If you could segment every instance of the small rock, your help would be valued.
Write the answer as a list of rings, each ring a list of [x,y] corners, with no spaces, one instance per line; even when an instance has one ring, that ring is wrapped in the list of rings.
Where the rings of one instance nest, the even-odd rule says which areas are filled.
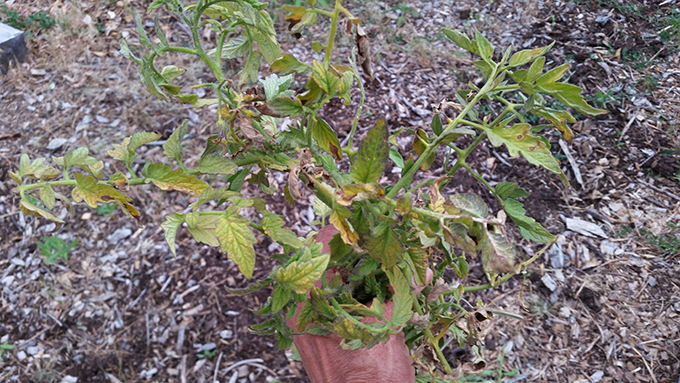
[[[14,275],[9,275],[1,280],[0,282],[5,285],[8,286],[12,284],[15,278]]]
[[[16,355],[20,362],[21,361],[26,360],[27,356],[26,352],[22,351],[19,351]]]
[[[604,375],[604,373],[602,370],[598,370],[590,376],[590,380],[591,380],[595,383],[600,382],[602,379]]]
[[[214,343],[207,343],[209,344],[205,344],[199,347],[198,346],[197,352],[199,353],[205,351],[209,351],[213,350],[218,346]]]
[[[608,241],[602,241],[600,245],[600,249],[604,254],[609,255],[614,255],[618,247],[617,243]]]
[[[557,269],[556,271],[555,269],[555,279],[556,279],[561,282],[565,282],[566,279],[561,269]]]
[[[114,245],[118,243],[122,240],[132,235],[132,230],[126,227],[123,227],[116,230],[108,237],[108,241],[112,244],[114,244]]]
[[[558,285],[557,284],[552,278],[549,274],[545,274],[541,279],[541,280],[548,289],[553,292],[557,289]]]
[[[228,329],[221,331],[220,334],[219,334],[222,339],[231,339],[233,336],[233,331],[229,329]]]
[[[248,376],[249,371],[248,366],[249,365],[243,365],[238,368],[238,376],[240,377],[244,377]]]
[[[36,76],[42,76],[46,75],[46,70],[44,69],[31,69],[30,71],[31,75]]]
[[[655,287],[657,284],[657,280],[653,277],[649,277],[648,279],[648,283],[651,287]]]
[[[549,250],[549,254],[551,266],[555,269],[560,269],[564,267],[564,254],[560,246],[553,244]]]
[[[608,16],[598,16],[595,20],[595,22],[603,26],[610,20],[610,17]]]
[[[109,123],[109,119],[103,116],[97,115],[96,114],[95,119],[100,123]]]
[[[144,370],[140,373],[140,377],[147,380],[153,377],[158,371],[158,369],[154,367],[149,370]]]
[[[76,128],[76,132],[78,132],[89,127],[89,123],[93,121],[93,120],[89,115],[85,115],[82,120],[77,124]]]
[[[28,347],[27,350],[26,350],[29,355],[36,355],[40,350],[39,348],[35,346],[30,346],[32,347]]]
[[[49,150],[55,150],[59,148],[65,144],[68,140],[64,138],[55,138],[50,141],[46,148]]]
[[[78,379],[77,377],[73,377],[73,376],[66,375],[61,381],[60,383],[77,383]]]

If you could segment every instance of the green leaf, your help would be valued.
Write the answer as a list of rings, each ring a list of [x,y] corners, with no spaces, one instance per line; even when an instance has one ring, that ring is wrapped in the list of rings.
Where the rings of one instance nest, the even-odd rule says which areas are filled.
[[[158,17],[157,15],[154,19],[154,27],[156,34],[158,37],[160,41],[160,45],[165,47],[169,46],[169,44],[166,37],[163,32],[160,26]],[[166,0],[161,0],[164,1]]]
[[[413,296],[410,290],[410,286],[402,270],[397,267],[394,267],[389,269],[385,270],[390,282],[390,284],[394,290],[392,298],[394,305],[391,320],[390,322],[393,327],[400,327],[406,324],[406,322],[412,317]]]
[[[545,57],[540,57],[532,63],[529,70],[526,74],[525,78],[521,79],[527,82],[532,83],[539,78],[541,74],[546,60]]]
[[[52,209],[56,203],[54,190],[52,188],[49,183],[47,184],[46,184],[40,189],[40,193],[39,193],[41,201],[42,201],[47,209]]]
[[[225,288],[226,293],[240,296],[252,293],[262,289],[262,288],[270,286],[272,282],[270,279],[264,279],[250,284],[244,288]]]
[[[292,81],[292,75],[280,77],[275,74],[273,74],[268,77],[259,81],[262,83],[265,93],[265,97],[268,101],[273,99],[277,97],[280,93],[288,89]]]
[[[140,14],[138,12],[136,15],[135,13],[135,18],[136,30],[138,34],[140,43],[143,46],[149,48],[153,48],[153,46],[143,26]]]
[[[290,299],[291,295],[290,291],[285,289],[277,284],[275,287],[271,297],[271,303],[272,307],[271,310],[271,314],[275,314],[282,310],[283,307],[287,304]]]
[[[299,61],[293,56],[289,54],[283,54],[283,56],[271,64],[270,68],[272,72],[279,73],[283,75],[294,73],[303,73],[313,68],[308,65],[304,64]]]
[[[389,154],[389,150],[387,142],[388,138],[388,131],[384,119],[380,119],[376,124],[369,132],[359,148],[353,165],[350,172],[353,181],[357,183],[375,183],[383,173],[387,164],[387,159]]]
[[[419,249],[410,249],[404,253],[404,258],[407,262],[411,270],[411,272],[415,281],[418,286],[425,286],[427,282],[428,254],[427,252]]]
[[[222,251],[226,252],[228,257],[237,264],[242,274],[248,279],[252,277],[254,271],[255,261],[255,251],[253,245],[258,243],[249,226],[249,221],[245,218],[235,213],[220,216],[216,229],[216,234],[220,243]]]
[[[561,79],[569,68],[569,64],[563,64],[547,72],[541,76],[536,81],[537,85],[543,86],[547,85],[552,84]]]
[[[221,57],[224,59],[233,59],[245,56],[245,55],[252,50],[251,45],[252,47],[251,41],[245,36],[240,36],[235,38],[231,39],[225,44],[223,46],[221,53]],[[216,53],[216,48],[208,52],[209,56],[214,56]]]
[[[142,170],[142,175],[146,178],[145,183],[152,183],[161,189],[166,191],[175,190],[188,193],[198,197],[209,185],[205,182],[191,175],[185,173],[180,169],[172,171],[169,165],[159,163],[151,164],[149,161]]]
[[[439,113],[435,113],[432,119],[431,124],[431,128],[435,134],[437,136],[441,135],[442,131],[443,133],[443,128],[441,120]]]
[[[167,66],[166,66],[162,69],[161,74],[165,80],[169,83],[170,83],[177,77],[181,75],[186,72],[186,69],[180,68],[174,65],[169,65]]]
[[[199,166],[194,169],[197,172],[205,174],[217,174],[230,175],[235,174],[239,167],[231,160],[223,156],[222,146],[215,142],[219,140],[218,135],[213,135],[208,138],[206,148],[199,161]]]
[[[513,199],[508,199],[502,202],[505,211],[508,215],[520,228],[520,232],[525,239],[540,243],[548,243],[554,241],[556,238],[532,218],[526,216],[526,212],[522,203]]]
[[[282,116],[286,116],[293,117],[301,115],[304,111],[301,101],[298,99],[291,99],[287,97],[278,97],[268,102],[267,104],[272,111]]]
[[[109,150],[108,154],[115,159],[124,161],[129,168],[137,156],[135,150],[144,144],[158,140],[162,136],[156,132],[136,132],[130,137],[126,137],[121,144],[113,144],[113,149]]]
[[[78,166],[100,179],[103,177],[103,169],[104,165],[102,161],[88,155],[90,150],[86,147],[80,147],[65,154],[64,157],[53,157],[53,160],[59,165],[64,167],[66,171],[72,166]]]
[[[475,28],[475,39],[479,54],[485,61],[490,61],[494,52],[494,48],[490,42]]]
[[[314,118],[310,118],[310,124],[309,129],[311,129],[312,136],[321,149],[330,154],[338,160],[341,160],[342,156],[342,149],[336,133],[322,118],[318,116]]]
[[[314,282],[318,281],[325,271],[330,259],[330,254],[323,254],[323,255],[304,261],[300,260],[292,262],[284,268],[278,269],[273,275],[273,279],[286,288],[294,291],[300,294],[306,293],[307,290],[313,287]]]
[[[251,51],[248,57],[244,62],[242,66],[242,69],[239,73],[239,85],[251,84],[256,83],[258,79],[258,75],[260,63],[260,53],[257,51]]]
[[[373,233],[373,235],[366,239],[365,247],[371,256],[372,257],[383,264],[385,268],[391,268],[402,258],[404,251],[402,244],[395,232],[389,227],[384,227],[383,229]]]
[[[132,59],[134,61],[139,65],[143,64],[141,60],[133,54],[129,48],[128,44],[126,40],[127,39],[122,38],[120,41],[119,45],[120,47],[119,51],[122,56],[128,59]]]
[[[310,303],[314,311],[318,314],[328,319],[332,320],[337,317],[337,313],[335,309],[323,298],[321,290],[317,288],[311,288],[310,293]]]
[[[34,179],[49,180],[58,177],[60,173],[53,167],[44,163],[44,158],[39,158],[35,159],[31,162],[27,154],[23,153],[20,158],[19,171],[17,175],[16,175],[20,182],[22,177],[28,177]]]
[[[318,315],[314,310],[311,303],[306,303],[302,308],[299,313],[296,325],[296,330],[299,332],[304,332],[311,323],[317,319]]]
[[[542,56],[550,49],[554,46],[555,42],[553,41],[550,45],[542,48],[533,49],[529,50],[524,50],[514,53],[511,58],[508,65],[511,67],[518,67],[528,63],[533,60],[537,57]]]
[[[449,196],[450,202],[457,208],[468,213],[473,216],[479,218],[485,219],[488,215],[488,207],[480,197],[475,194],[457,194]]]
[[[185,222],[185,214],[176,212],[178,213],[169,214],[165,218],[165,222],[161,224],[161,228],[163,228],[165,232],[165,239],[168,244],[170,249],[172,253],[176,256],[176,247],[175,242],[178,229],[181,224]]]
[[[568,184],[566,177],[560,168],[557,160],[553,157],[544,141],[537,137],[530,134],[530,124],[516,124],[509,128],[499,128],[486,130],[491,143],[496,147],[504,144],[507,148],[510,155],[514,157],[521,155],[531,163],[535,165],[540,166],[558,175],[564,182]]]
[[[262,228],[265,234],[269,236],[273,240],[290,246],[297,249],[304,246],[303,242],[291,230],[283,228],[284,222],[282,218],[275,214],[266,212],[261,222]]]
[[[313,68],[312,77],[319,87],[328,94],[333,94],[337,91],[340,84],[340,78],[333,73],[321,63],[315,60],[314,60],[313,64]]]
[[[456,30],[452,30],[444,28],[443,33],[458,46],[473,53],[477,53],[478,50],[475,44],[471,42],[469,38],[464,34]]]
[[[403,169],[404,165],[404,161],[403,158],[399,152],[396,148],[390,148],[389,155],[389,157],[394,163],[397,167]]]
[[[493,69],[486,61],[482,60],[476,60],[478,61],[474,61],[474,65],[479,69],[485,79],[487,79],[492,75],[493,71]]]
[[[575,109],[581,113],[591,115],[598,115],[607,113],[607,110],[599,109],[594,108],[586,103],[580,94],[582,90],[580,87],[565,83],[553,83],[551,84],[540,84],[535,88],[540,91],[551,95],[566,105]],[[539,77],[539,79],[537,83],[541,82]]]
[[[495,190],[497,195],[501,198],[505,199],[510,198],[518,198],[523,197],[531,195],[521,188],[518,188],[516,183],[512,182],[501,182],[495,186]]]
[[[171,135],[163,146],[164,154],[170,158],[174,158],[178,161],[181,161],[182,157],[180,146],[183,139],[186,134],[188,126],[188,120],[184,120],[178,128],[174,130]]]

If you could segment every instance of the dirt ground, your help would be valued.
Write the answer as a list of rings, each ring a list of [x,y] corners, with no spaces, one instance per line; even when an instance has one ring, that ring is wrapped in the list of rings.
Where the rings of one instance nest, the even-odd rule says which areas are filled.
[[[348,7],[362,18],[373,47],[376,80],[367,83],[366,105],[359,128],[361,134],[382,116],[391,128],[429,126],[432,106],[468,83],[481,81],[470,57],[445,39],[439,30],[444,27],[472,32],[477,27],[498,47],[534,48],[557,42],[547,57],[548,66],[570,61],[569,82],[583,87],[588,100],[611,113],[574,124],[576,137],[570,145],[551,135],[551,144],[572,186],[563,186],[556,177],[490,146],[482,146],[470,156],[489,182],[516,181],[533,195],[524,201],[528,212],[560,239],[525,275],[515,277],[501,287],[465,297],[472,304],[481,299],[489,308],[509,312],[524,319],[500,315],[486,328],[487,373],[465,378],[465,382],[680,382],[680,87],[680,4],[675,0],[618,2],[613,0],[377,1],[353,1]],[[201,153],[194,147],[211,133],[215,113],[153,98],[138,81],[137,68],[117,52],[121,36],[135,43],[134,13],[144,11],[147,1],[14,1],[0,8],[0,21],[7,22],[11,11],[24,17],[43,11],[58,21],[50,30],[32,29],[29,60],[0,78],[0,341],[16,347],[0,356],[0,382],[308,382],[303,370],[290,351],[278,351],[275,337],[253,335],[247,328],[262,319],[250,312],[266,299],[266,292],[242,297],[228,295],[223,287],[243,287],[248,284],[231,260],[215,249],[198,244],[180,230],[177,257],[173,257],[163,239],[162,216],[185,209],[190,202],[181,195],[142,187],[130,193],[143,215],[141,229],[123,215],[76,205],[76,216],[59,229],[21,214],[8,172],[17,168],[20,154],[49,158],[86,144],[94,157],[105,160],[107,174],[125,170],[106,160],[106,150],[136,130],[160,131],[166,139],[182,119],[190,119],[189,163]],[[291,208],[281,195],[285,177],[281,174],[267,203],[288,218],[288,226],[305,236],[315,213],[307,203]],[[46,267],[37,244],[52,235],[79,243],[66,259]],[[282,47],[304,61],[317,57],[308,44],[327,35],[327,25],[315,27],[299,41],[283,38]],[[324,114],[342,140],[347,134],[356,109],[335,102]],[[477,193],[496,209],[495,201],[473,177],[461,173],[450,190]],[[278,250],[261,237],[254,278],[266,276],[275,264],[268,256]],[[187,68],[184,79],[194,84],[210,77],[204,67],[178,57],[173,64]],[[166,31],[181,38],[185,32],[166,14],[159,14]],[[141,158],[160,160],[163,151],[158,144],[141,147]],[[485,280],[479,266],[474,263],[466,284]],[[347,41],[339,37],[338,58],[349,54]],[[515,235],[516,242],[528,255],[537,250]],[[403,134],[397,139],[403,152],[410,150],[410,140]],[[451,358],[467,354],[465,349],[446,349]],[[278,26],[283,29],[283,11],[275,3]],[[442,171],[434,165],[428,178]]]

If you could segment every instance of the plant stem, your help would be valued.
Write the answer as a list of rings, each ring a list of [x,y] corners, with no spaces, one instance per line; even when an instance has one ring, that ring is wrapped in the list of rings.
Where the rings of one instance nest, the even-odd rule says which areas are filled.
[[[452,176],[456,173],[457,170],[465,164],[465,160],[474,149],[486,136],[486,132],[481,132],[480,134],[473,142],[464,152],[460,154],[454,165],[447,173],[447,175]]]
[[[332,21],[331,22],[331,27],[329,36],[328,41],[326,47],[324,59],[324,66],[328,66],[330,63],[337,26],[340,10],[342,7],[341,0],[336,0],[334,10],[331,17]]]
[[[413,176],[417,170],[432,153],[437,148],[438,144],[445,136],[449,132],[463,121],[466,115],[492,87],[495,79],[497,75],[498,67],[495,67],[492,74],[479,92],[475,96],[465,107],[452,123],[445,129],[419,157],[417,161],[412,165],[404,175],[390,191],[385,197],[392,198],[403,188],[407,188],[411,181]],[[469,154],[480,141],[486,136],[485,133],[481,133],[480,135],[466,151]],[[454,166],[453,174],[460,166],[458,163],[464,161],[464,157],[459,157],[457,162]]]
[[[348,142],[346,148],[353,150],[353,141],[356,130],[358,123],[362,110],[365,98],[365,92],[362,79],[358,74],[358,69],[356,65],[356,50],[357,49],[353,48],[349,61],[352,68],[360,90],[360,100],[351,129],[349,135]],[[350,162],[351,164],[354,158],[350,155]]]
[[[424,329],[424,331],[427,337],[428,341],[435,351],[440,361],[443,366],[446,373],[451,375],[453,372],[451,368],[443,354],[429,327]]]

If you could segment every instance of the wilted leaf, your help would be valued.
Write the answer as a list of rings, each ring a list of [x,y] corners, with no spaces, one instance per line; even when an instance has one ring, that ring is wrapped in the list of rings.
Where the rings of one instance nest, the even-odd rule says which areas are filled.
[[[103,171],[102,170],[104,166],[103,162],[93,157],[89,156],[89,149],[86,147],[80,147],[65,154],[65,157],[53,157],[53,160],[68,171],[71,166],[79,166],[84,170],[101,179],[103,175]]]
[[[44,158],[37,158],[31,162],[27,154],[23,153],[20,158],[19,170],[17,177],[19,181],[24,177],[35,179],[49,180],[58,177],[60,173],[53,167],[44,163]]]
[[[374,198],[382,198],[386,192],[379,186],[374,184],[351,184],[343,187],[340,191],[340,196],[337,200],[338,204],[345,206],[350,206],[352,203]]]
[[[45,184],[40,190],[40,198],[44,204],[47,209],[52,209],[56,203],[54,190],[52,188],[49,184]]]
[[[478,51],[476,44],[472,43],[468,37],[464,34],[456,30],[452,30],[444,28],[443,33],[458,46],[473,53],[477,53]]]
[[[449,198],[450,202],[457,208],[466,212],[475,217],[485,219],[488,215],[488,207],[480,197],[475,194],[461,194],[451,195]]]
[[[474,224],[477,228],[476,232],[477,238],[477,245],[478,249],[481,253],[483,267],[485,272],[498,274],[503,273],[510,273],[516,271],[516,250],[508,241],[506,237],[500,233],[491,231],[479,224]]]
[[[142,170],[142,174],[146,179],[146,183],[152,183],[161,189],[166,191],[175,190],[188,193],[198,197],[209,185],[205,182],[191,175],[185,173],[180,169],[172,171],[169,165],[159,163],[151,164],[149,161]]]
[[[511,67],[517,67],[526,64],[536,58],[543,55],[550,49],[554,46],[555,42],[553,41],[550,45],[542,48],[533,49],[529,50],[524,50],[514,53],[507,64]]]
[[[351,245],[358,243],[359,236],[352,228],[349,224],[347,220],[352,214],[349,210],[345,208],[340,206],[336,206],[331,213],[330,218],[330,223],[334,225],[340,232],[342,238],[344,242]]]
[[[301,101],[298,99],[292,99],[285,97],[278,97],[268,102],[267,104],[272,111],[282,116],[294,117],[302,114],[304,111]]]
[[[256,83],[258,79],[258,74],[260,63],[260,52],[256,51],[251,51],[247,58],[242,65],[242,69],[239,73],[239,84],[243,85],[251,83]]]
[[[424,153],[428,146],[429,142],[429,138],[426,132],[422,129],[418,129],[416,132],[416,136],[413,137],[413,141],[412,145],[419,157]],[[435,154],[433,151],[428,157],[425,161],[421,166],[421,170],[425,171],[430,168],[435,159]]]
[[[296,330],[299,332],[304,332],[309,325],[318,317],[317,313],[314,310],[311,303],[306,303],[302,308],[299,313],[296,325]]]
[[[26,199],[22,197],[20,204],[20,208],[23,214],[28,215],[37,215],[50,220],[54,222],[60,223],[64,223],[64,221],[57,217],[49,211],[36,206]]]
[[[598,115],[607,113],[607,110],[593,108],[593,107],[587,104],[580,94],[582,90],[580,87],[565,83],[559,83],[541,84],[539,83],[541,79],[539,78],[536,89],[540,91],[551,95],[566,105],[575,109],[581,113],[591,115]]]
[[[491,59],[494,52],[494,48],[488,40],[475,28],[475,38],[479,54],[485,61],[489,61]]]
[[[548,108],[541,107],[537,107],[530,110],[531,113],[547,120],[561,132],[563,137],[566,141],[570,143],[573,138],[573,133],[567,124],[568,123],[572,123],[576,121],[572,115],[565,111],[556,110]]]
[[[279,312],[286,305],[290,299],[291,295],[290,291],[284,288],[278,283],[275,287],[273,292],[271,296],[271,314],[275,314]]]
[[[110,186],[99,184],[96,178],[92,176],[86,176],[80,173],[74,173],[77,186],[72,191],[72,197],[75,202],[80,202],[84,200],[91,208],[96,208],[99,201],[104,203],[113,202],[120,206],[126,214],[135,220],[139,225],[140,213],[128,202],[132,201],[129,197]]]

